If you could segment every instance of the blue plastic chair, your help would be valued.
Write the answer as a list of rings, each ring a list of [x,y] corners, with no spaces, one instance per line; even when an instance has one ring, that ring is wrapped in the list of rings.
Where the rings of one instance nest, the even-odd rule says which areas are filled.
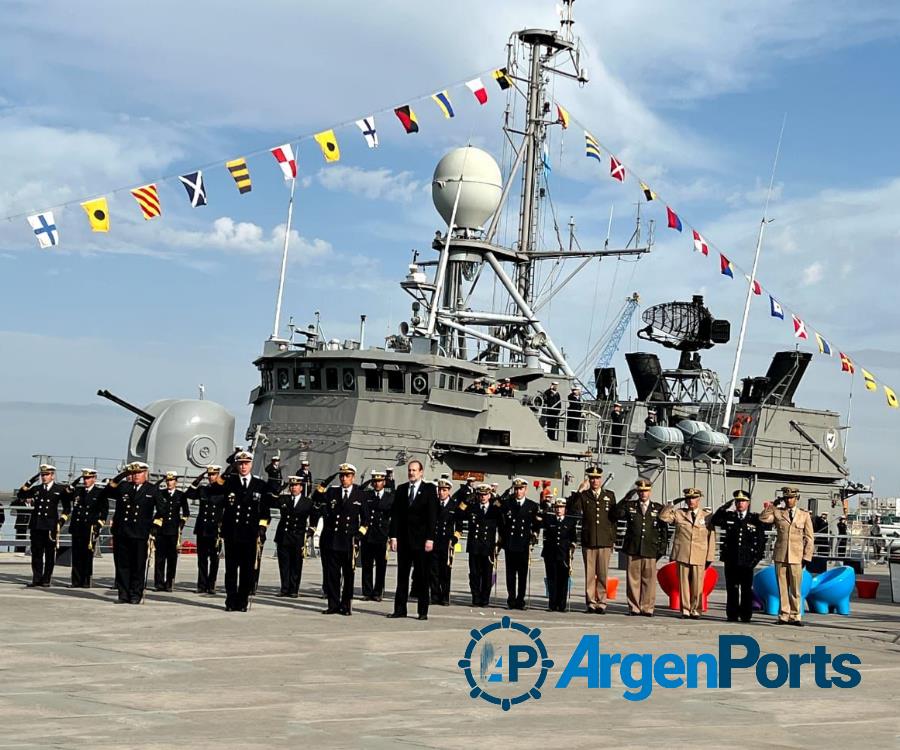
[[[837,566],[813,578],[811,590],[807,596],[807,601],[811,611],[820,614],[835,613],[841,615],[850,615],[850,598],[856,583],[856,574],[853,568],[848,566]]]
[[[753,580],[753,591],[763,603],[763,609],[767,615],[778,616],[780,609],[780,601],[775,566],[771,565],[756,573]],[[803,570],[801,582],[801,593],[800,610],[801,616],[805,611],[805,600],[811,589],[813,578],[808,571]]]

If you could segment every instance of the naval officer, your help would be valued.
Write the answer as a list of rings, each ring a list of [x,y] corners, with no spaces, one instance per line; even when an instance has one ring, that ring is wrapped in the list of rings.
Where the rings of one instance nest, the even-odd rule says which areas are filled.
[[[294,475],[288,478],[288,494],[279,494],[281,516],[276,531],[275,537],[280,579],[280,590],[277,596],[297,598],[302,575],[303,561],[307,538],[313,531],[308,522],[313,511],[313,500],[303,493],[304,481],[302,477]]]
[[[539,530],[539,505],[526,497],[528,486],[526,480],[517,477],[512,481],[513,495],[503,503],[500,527],[500,547],[504,550],[506,567],[507,604],[509,609],[526,610],[526,594],[530,564],[530,551]]]
[[[438,506],[434,537],[434,549],[432,554],[430,576],[430,603],[449,607],[450,601],[451,577],[455,546],[461,537],[463,517],[467,504],[464,499],[457,503],[451,497],[452,483],[449,479],[441,478],[437,483]]]
[[[196,478],[186,493],[188,497],[198,499],[197,515],[194,527],[198,572],[196,592],[203,594],[215,594],[219,560],[222,544],[222,521],[224,509],[224,488],[218,481],[221,471],[220,465],[208,465],[204,474]],[[204,476],[207,480],[207,485],[200,486]]]
[[[172,591],[176,573],[181,534],[190,513],[187,496],[178,486],[179,475],[175,472],[170,471],[165,474],[165,489],[160,492],[163,523],[156,536],[154,571],[154,583],[156,591]]]
[[[607,596],[606,591],[609,563],[616,536],[616,527],[614,519],[616,500],[614,493],[602,488],[602,468],[592,465],[587,468],[586,478],[568,500],[568,514],[581,517],[581,537],[582,553],[585,570],[585,596],[587,613],[605,614],[607,605]]]
[[[60,529],[67,519],[70,511],[70,499],[71,493],[69,487],[56,482],[56,467],[49,464],[40,464],[39,474],[25,482],[17,493],[17,499],[23,503],[30,502],[33,506],[28,526],[31,538],[31,553],[32,581],[26,586],[33,587],[50,587],[56,558],[57,542]],[[32,484],[40,477],[40,484]]]
[[[81,485],[73,490],[72,513],[70,519],[69,530],[72,540],[72,557],[71,584],[73,588],[90,588],[93,569],[94,550],[101,529],[107,519],[109,508],[108,500],[101,497],[101,488],[96,484],[97,472],[89,467],[81,470]]]

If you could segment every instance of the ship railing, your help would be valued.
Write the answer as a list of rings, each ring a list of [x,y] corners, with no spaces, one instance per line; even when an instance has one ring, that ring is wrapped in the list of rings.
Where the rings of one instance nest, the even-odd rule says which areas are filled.
[[[760,438],[754,439],[752,435],[734,439],[734,464],[764,466],[786,471],[826,472],[833,473],[835,468],[821,453],[812,446],[794,441]]]

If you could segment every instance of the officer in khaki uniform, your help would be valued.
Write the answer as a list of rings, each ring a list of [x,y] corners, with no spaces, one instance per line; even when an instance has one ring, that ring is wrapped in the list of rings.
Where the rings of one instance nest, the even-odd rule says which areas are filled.
[[[797,626],[802,626],[800,610],[802,573],[805,566],[812,558],[814,549],[814,540],[811,514],[806,510],[796,507],[799,497],[799,490],[794,487],[781,487],[782,497],[775,505],[767,503],[759,517],[761,523],[774,525],[776,532],[776,540],[773,555],[780,596],[780,610],[777,623],[787,623]]]
[[[659,513],[659,517],[662,521],[674,524],[675,533],[671,557],[678,565],[682,618],[700,619],[701,614],[704,571],[715,558],[715,532],[707,520],[713,515],[711,511],[700,507],[702,492],[695,488],[688,488],[683,491],[683,501],[687,504],[687,508],[677,508],[671,503],[665,506]]]
[[[645,479],[638,479],[634,485],[638,498],[619,503],[615,510],[616,520],[623,520],[626,525],[623,549],[627,557],[626,592],[630,615],[653,616],[656,596],[657,576],[657,560],[665,554],[668,540],[668,525],[658,517],[663,508],[662,504],[651,500],[651,483]]]
[[[586,472],[586,479],[568,499],[568,514],[581,516],[581,536],[582,552],[585,568],[585,587],[586,609],[588,613],[604,614],[607,606],[606,595],[607,575],[610,559],[616,536],[616,527],[614,519],[616,497],[611,491],[602,489],[602,469],[598,466],[589,466]]]

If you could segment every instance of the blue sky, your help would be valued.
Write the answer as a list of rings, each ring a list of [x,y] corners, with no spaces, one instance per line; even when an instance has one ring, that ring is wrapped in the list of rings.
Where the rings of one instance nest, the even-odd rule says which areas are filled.
[[[749,268],[777,136],[785,112],[787,123],[759,279],[806,320],[887,383],[900,388],[900,345],[892,286],[898,270],[900,171],[895,135],[900,117],[894,73],[900,64],[900,7],[891,2],[823,3],[765,0],[739,7],[710,0],[684,5],[650,0],[640,4],[575,3],[576,30],[584,41],[590,84],[582,90],[561,82],[554,91],[570,112],[738,264]],[[314,7],[282,2],[130,5],[100,1],[89,14],[74,14],[65,3],[9,2],[0,9],[0,58],[7,73],[0,85],[1,217],[86,198],[250,153],[399,104],[503,63],[508,34],[526,26],[556,26],[552,1],[478,3],[465,0],[448,7],[385,1],[364,19],[353,2]],[[257,375],[250,364],[270,331],[288,187],[271,155],[250,159],[254,191],[241,197],[223,166],[207,170],[209,206],[191,210],[179,183],[161,183],[163,217],[146,223],[127,191],[110,197],[111,233],[93,235],[78,204],[55,212],[63,243],[52,252],[38,250],[24,219],[0,223],[1,402],[0,483],[11,485],[30,473],[30,455],[41,451],[115,456],[123,451],[129,420],[93,396],[103,386],[141,404],[162,397],[194,396],[198,382],[246,423],[246,399]],[[458,117],[446,122],[430,101],[416,104],[422,132],[407,137],[391,114],[377,118],[382,147],[371,152],[354,126],[336,130],[343,159],[326,167],[315,144],[303,141],[285,315],[305,324],[318,309],[329,337],[353,337],[361,312],[369,316],[369,342],[381,338],[409,314],[406,297],[397,286],[414,246],[426,250],[440,221],[430,202],[430,175],[442,153],[469,140],[501,158],[503,96],[486,77],[490,100],[482,109],[463,86],[450,90]],[[583,320],[595,335],[636,289],[648,305],[703,292],[714,315],[739,321],[744,291],[717,274],[717,264],[692,254],[690,236],[666,230],[658,205],[656,252],[638,264],[592,263],[549,308],[548,322],[557,340],[577,362],[590,341]],[[551,189],[562,224],[574,214],[582,246],[601,246],[614,204],[613,243],[623,243],[631,233],[637,182],[620,185],[583,156],[583,133],[575,124],[564,134],[553,131]],[[849,454],[856,479],[875,477],[879,494],[900,494],[900,472],[893,455],[900,417],[856,378]],[[766,305],[754,302],[742,375],[763,373],[773,350],[793,347],[790,325],[771,322]],[[816,359],[797,395],[800,404],[846,411],[850,382],[833,361]],[[706,357],[727,378],[734,349],[724,346]]]

